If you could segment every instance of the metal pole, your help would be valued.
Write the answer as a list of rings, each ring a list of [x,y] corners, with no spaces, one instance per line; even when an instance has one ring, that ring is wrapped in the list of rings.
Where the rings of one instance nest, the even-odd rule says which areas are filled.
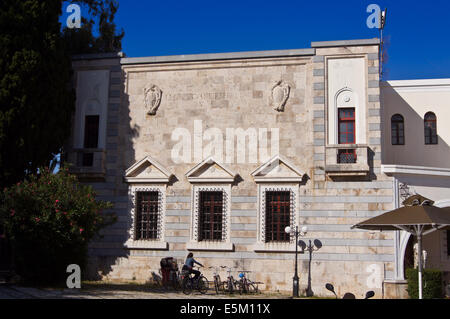
[[[380,31],[380,54],[379,65],[380,77],[380,81],[382,80],[383,64],[383,28],[381,28]]]
[[[298,254],[298,226],[296,226],[295,231],[295,248],[296,246],[295,255],[295,273],[293,279],[293,297],[299,297],[299,286],[298,267],[298,260],[297,262],[298,256],[297,258]]]
[[[416,229],[418,241],[418,275],[419,295],[419,299],[423,299],[422,288],[423,290],[422,283],[422,232],[423,226],[419,225],[418,226]]]
[[[313,246],[311,240],[309,240],[309,245],[307,249],[308,249],[309,253],[309,261],[308,278],[307,296],[308,297],[312,297],[314,294],[311,287],[311,266],[312,258]]]

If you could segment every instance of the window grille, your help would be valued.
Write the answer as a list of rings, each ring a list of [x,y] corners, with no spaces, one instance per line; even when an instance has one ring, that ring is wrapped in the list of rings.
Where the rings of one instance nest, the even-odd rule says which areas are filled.
[[[357,161],[356,149],[339,149],[338,152],[338,156],[337,163],[342,164],[350,164],[358,162]]]
[[[216,241],[222,241],[223,221],[223,192],[219,191],[201,191],[199,194],[199,237],[199,241],[207,240]]]
[[[290,191],[271,191],[266,193],[266,208],[265,241],[268,242],[290,242],[290,235],[285,232],[285,228],[290,225],[291,221],[290,198]]]
[[[159,210],[159,196],[158,191],[152,191],[148,192],[136,192],[136,223],[135,240],[151,240],[158,239]]]

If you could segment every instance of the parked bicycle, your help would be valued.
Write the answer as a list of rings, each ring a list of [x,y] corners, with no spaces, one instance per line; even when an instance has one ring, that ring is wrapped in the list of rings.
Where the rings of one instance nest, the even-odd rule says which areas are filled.
[[[214,269],[214,287],[216,294],[218,294],[223,291],[224,291],[224,282],[222,282],[219,273],[219,267],[214,267],[212,266],[208,268],[210,269]],[[220,266],[220,268],[227,268],[224,266]]]
[[[239,275],[240,279],[238,282],[239,292],[240,294],[245,293],[254,293],[254,294],[258,293],[258,286],[256,282],[254,282],[247,278],[246,273],[248,273],[251,271],[247,271],[241,270]]]
[[[194,276],[195,275],[189,273],[185,271],[183,271],[182,276],[184,277],[182,283],[183,293],[187,295],[191,294],[193,290],[198,290],[201,294],[205,294],[208,291],[209,283],[206,277],[204,277],[201,273],[200,275],[196,280]]]
[[[224,287],[224,291],[229,293],[232,294],[234,293],[238,284],[237,280],[235,280],[231,273],[232,273],[232,268],[230,267],[225,266],[221,266],[221,268],[227,268],[228,275],[227,280],[223,282]]]

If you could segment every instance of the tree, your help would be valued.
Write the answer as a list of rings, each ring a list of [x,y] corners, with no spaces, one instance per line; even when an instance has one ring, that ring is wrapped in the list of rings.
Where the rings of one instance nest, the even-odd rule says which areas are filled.
[[[123,33],[117,35],[113,20],[118,7],[114,0],[90,0],[78,1],[89,7],[90,17],[80,30],[62,30],[59,20],[62,13],[63,0],[1,0],[0,5],[0,176],[0,187],[9,186],[22,180],[29,174],[37,171],[38,167],[45,166],[58,154],[70,135],[70,125],[75,103],[75,95],[72,86],[72,78],[71,55],[77,53],[112,52],[120,50]],[[99,36],[95,38],[93,29],[96,24],[99,28]]]
[[[24,0],[26,1],[4,0],[0,4],[0,168],[0,187],[10,185],[24,178],[27,173],[36,171],[37,167],[50,161],[54,154],[58,152],[70,133],[67,127],[74,109],[74,92],[68,85],[71,80],[71,60],[64,48],[64,43],[61,39],[58,19],[61,13],[61,2],[54,1]]]
[[[63,29],[63,37],[68,51],[73,54],[82,53],[94,53],[117,52],[122,50],[121,42],[124,35],[123,29],[120,33],[116,33],[116,26],[114,22],[114,18],[118,8],[117,2],[113,0],[100,1],[92,0],[85,0],[83,1],[73,1],[71,2],[83,3],[88,6],[89,18],[82,17],[82,25],[80,29],[75,28],[71,29],[67,27]],[[96,27],[99,36],[95,37],[93,31]]]
[[[2,203],[0,207],[0,224],[4,225],[14,252],[14,267],[16,272],[26,282],[36,284],[47,284],[62,283],[67,276],[66,271],[67,266],[71,264],[77,264],[84,270],[86,265],[88,242],[98,234],[100,230],[116,221],[116,215],[103,211],[112,207],[111,203],[95,200],[95,194],[90,186],[83,185],[78,182],[75,176],[69,174],[67,168],[63,168],[55,175],[49,168],[40,168],[38,174],[31,174],[25,181],[4,189],[0,196]]]

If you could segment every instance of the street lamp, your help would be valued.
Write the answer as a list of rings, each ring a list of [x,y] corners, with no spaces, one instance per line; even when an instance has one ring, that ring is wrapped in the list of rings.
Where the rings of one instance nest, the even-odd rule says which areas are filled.
[[[295,226],[295,228],[293,228],[289,226],[288,225],[285,229],[286,234],[293,234],[295,237],[295,271],[293,279],[293,297],[299,297],[299,287],[298,266],[298,243],[299,245],[298,238],[300,236],[305,236],[307,232],[307,227],[303,226],[299,232],[298,227],[299,226]]]
[[[304,241],[300,240],[298,244],[302,249],[303,252],[308,250],[309,254],[309,260],[308,279],[308,286],[306,290],[306,296],[311,298],[314,294],[311,287],[311,268],[312,256],[312,252],[315,251],[319,250],[322,246],[322,244],[320,240],[315,239],[313,243],[310,239],[308,246]]]

